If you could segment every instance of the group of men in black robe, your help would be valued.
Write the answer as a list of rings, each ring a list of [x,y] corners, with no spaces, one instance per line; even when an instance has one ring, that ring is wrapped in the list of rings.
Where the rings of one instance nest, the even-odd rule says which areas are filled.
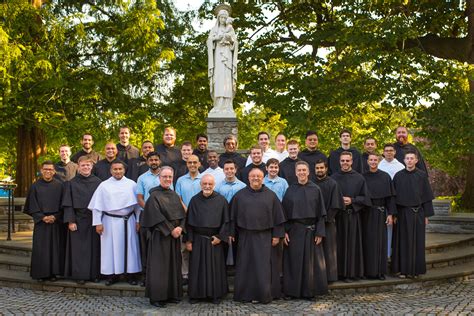
[[[148,140],[142,144],[142,157],[128,142],[130,135],[129,128],[120,128],[120,144],[107,143],[106,158],[96,162],[89,133],[83,136],[83,149],[73,157],[78,161],[77,174],[64,184],[54,177],[55,167],[49,160],[41,165],[42,178],[33,184],[28,194],[25,210],[35,220],[31,276],[38,280],[53,279],[61,275],[82,283],[100,280],[100,239],[92,224],[92,213],[87,207],[96,188],[110,176],[110,165],[119,158],[123,165],[129,164],[127,174],[134,180],[157,167],[156,158],[161,168],[151,173],[147,182],[147,191],[140,195],[143,212],[139,219],[142,255],[147,297],[153,305],[160,307],[182,299],[182,243],[189,254],[188,294],[192,303],[202,300],[220,301],[228,292],[226,265],[229,250],[236,249],[234,295],[235,300],[266,303],[279,298],[310,298],[327,293],[328,283],[340,280],[350,282],[362,278],[385,278],[387,271],[387,226],[395,225],[393,242],[392,271],[403,277],[415,277],[426,272],[424,256],[425,226],[433,212],[431,201],[433,197],[426,172],[417,166],[425,167],[418,150],[406,141],[406,128],[399,126],[400,140],[394,147],[403,152],[404,169],[396,173],[394,178],[378,168],[379,157],[374,151],[361,154],[350,145],[351,133],[347,130],[340,131],[341,147],[330,154],[328,159],[318,148],[318,134],[310,130],[306,136],[306,149],[300,152],[298,141],[288,141],[288,152],[276,151],[260,146],[252,146],[247,167],[244,157],[237,153],[237,139],[233,136],[226,137],[223,142],[225,150],[218,165],[234,164],[235,170],[232,179],[240,178],[247,186],[225,197],[216,192],[215,176],[207,174],[200,177],[201,190],[193,196],[187,206],[173,188],[176,178],[176,168],[188,157],[175,147],[176,131],[171,128],[165,129],[162,144],[155,147]],[[290,185],[281,201],[263,182],[267,169],[263,157],[280,156],[280,175]],[[207,137],[201,133],[196,139],[199,144],[193,154],[201,161],[205,160]],[[258,136],[268,142],[268,133],[262,132]],[[234,247],[223,247],[227,243],[234,243]]]

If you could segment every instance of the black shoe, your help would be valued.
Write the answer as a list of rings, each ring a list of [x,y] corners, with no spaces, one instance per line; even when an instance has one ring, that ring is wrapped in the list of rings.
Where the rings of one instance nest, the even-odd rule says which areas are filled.
[[[84,280],[78,280],[75,282],[79,285],[83,285],[87,282]]]
[[[112,285],[118,281],[117,278],[109,278],[105,283],[106,286],[110,286]]]
[[[349,278],[345,278],[343,281],[346,283],[352,283],[355,281],[353,279]]]
[[[140,281],[139,286],[141,287],[145,287],[146,286],[146,282],[143,280],[144,281]]]
[[[128,282],[129,284],[134,286],[138,284],[138,282],[134,279],[129,279]]]
[[[49,281],[53,282],[57,281],[57,278],[56,277],[52,277],[48,279],[50,280]]]
[[[191,299],[190,297],[189,302],[191,304],[196,304],[200,301],[197,299]]]
[[[381,275],[377,278],[379,278],[379,280],[385,280],[386,279],[385,275]]]
[[[178,299],[169,299],[167,302],[171,303],[176,304],[180,303],[180,300]]]
[[[289,296],[284,296],[283,299],[284,300],[288,301],[293,299],[293,297]]]
[[[166,307],[166,303],[163,301],[157,301],[155,302],[150,302],[150,304],[154,306],[159,308],[163,308]]]

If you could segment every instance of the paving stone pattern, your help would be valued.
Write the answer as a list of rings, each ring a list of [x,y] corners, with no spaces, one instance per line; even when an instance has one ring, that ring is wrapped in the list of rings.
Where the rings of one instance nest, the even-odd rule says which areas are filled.
[[[97,296],[36,291],[16,288],[0,288],[0,315],[38,315],[42,314],[61,315],[147,315],[155,314],[164,315],[260,315],[291,315],[326,314],[348,315],[359,314],[364,315],[387,314],[462,315],[474,315],[474,279],[464,281],[411,290],[401,290],[379,293],[329,294],[314,301],[302,300],[285,301],[279,300],[266,305],[258,304],[245,304],[232,301],[230,297],[218,305],[207,303],[202,303],[191,305],[185,300],[178,304],[170,304],[164,309],[159,309],[151,306],[146,298],[132,297]]]

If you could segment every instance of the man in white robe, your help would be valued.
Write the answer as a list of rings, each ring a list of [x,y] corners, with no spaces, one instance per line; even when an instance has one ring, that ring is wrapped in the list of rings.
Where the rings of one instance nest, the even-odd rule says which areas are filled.
[[[88,207],[93,213],[93,221],[92,225],[96,227],[96,232],[101,235],[101,274],[107,276],[106,285],[111,285],[119,280],[119,276],[125,273],[128,277],[128,282],[133,285],[137,284],[136,277],[132,274],[141,272],[141,265],[138,234],[137,234],[139,226],[137,221],[141,210],[138,204],[135,193],[136,189],[136,182],[125,177],[125,164],[121,161],[117,160],[111,163],[111,171],[112,177],[101,183],[95,192]]]

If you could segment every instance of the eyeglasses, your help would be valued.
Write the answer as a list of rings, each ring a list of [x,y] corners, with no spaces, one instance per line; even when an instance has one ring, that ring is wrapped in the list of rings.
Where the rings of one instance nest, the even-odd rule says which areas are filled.
[[[188,161],[187,164],[198,164],[198,162],[196,161]]]

